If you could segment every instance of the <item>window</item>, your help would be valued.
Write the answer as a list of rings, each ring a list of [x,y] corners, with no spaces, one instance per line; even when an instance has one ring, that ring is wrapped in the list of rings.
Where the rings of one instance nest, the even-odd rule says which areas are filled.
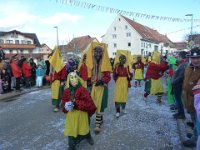
[[[4,44],[4,40],[2,39],[0,39],[0,44]]]
[[[117,44],[115,42],[114,44],[114,48],[117,48]]]
[[[128,47],[131,47],[131,43],[129,41],[128,43]]]
[[[13,38],[14,37],[14,33],[11,33],[11,37]]]
[[[130,37],[131,35],[131,33],[129,32],[125,34],[127,35],[125,36]]]
[[[117,35],[116,34],[112,34],[113,39],[116,39],[117,37]]]
[[[21,44],[26,44],[26,41],[25,40],[21,40]]]
[[[128,27],[129,26],[125,25],[125,29],[128,29]]]
[[[31,44],[31,41],[27,41],[27,44]]]
[[[6,40],[6,43],[9,44],[13,44],[13,40]]]
[[[114,27],[114,31],[116,31],[116,27]]]
[[[154,47],[154,50],[158,50],[158,46],[156,44]]]
[[[119,21],[121,21],[121,19],[119,17]]]
[[[151,48],[151,44],[149,44],[149,48]]]
[[[15,44],[19,44],[19,40],[15,40]]]

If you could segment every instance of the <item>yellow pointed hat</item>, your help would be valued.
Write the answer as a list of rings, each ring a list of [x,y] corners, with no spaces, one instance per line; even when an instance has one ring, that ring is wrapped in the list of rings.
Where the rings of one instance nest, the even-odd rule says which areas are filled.
[[[103,52],[102,62],[101,67],[101,72],[103,72],[107,71],[112,72],[112,68],[110,62],[107,49],[107,45],[105,43],[93,42],[92,42],[87,52],[86,64],[89,69],[92,70],[94,66],[93,65],[94,61],[93,58],[94,60],[93,53],[93,49],[98,46],[102,47],[104,51]],[[91,77],[91,73],[87,74],[90,76],[88,77]]]
[[[155,49],[152,57],[152,62],[156,63],[157,64],[161,63],[160,62],[160,54],[161,56],[160,52],[159,52],[156,50]]]

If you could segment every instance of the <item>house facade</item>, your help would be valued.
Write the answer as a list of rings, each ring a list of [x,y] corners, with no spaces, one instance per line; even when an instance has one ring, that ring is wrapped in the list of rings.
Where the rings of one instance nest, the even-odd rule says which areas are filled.
[[[84,36],[78,37],[72,39],[67,45],[60,45],[59,48],[62,54],[64,60],[67,60],[71,58],[81,57],[84,53],[86,53],[91,43],[91,42],[95,41],[93,42],[97,42],[99,41],[95,38],[93,38],[88,35]]]
[[[49,48],[46,44],[42,44],[41,47],[41,52],[40,52],[42,55],[43,60],[48,60],[48,56],[52,53],[52,49]]]
[[[20,55],[22,55],[28,58],[30,57],[37,58],[35,57],[40,57],[42,56],[40,52],[41,52],[40,43],[35,33],[25,33],[15,30],[7,32],[0,32],[0,45],[3,49],[6,57],[10,57],[17,54]]]
[[[152,52],[155,50],[162,50],[163,54],[169,52],[170,50],[170,46],[172,42],[166,36],[159,33],[155,30],[148,27],[140,24],[128,18],[121,15],[118,15],[110,26],[107,30],[106,34],[102,36],[102,42],[106,43],[108,46],[109,57],[114,58],[117,50],[128,50],[130,51],[132,55],[146,55],[149,53],[147,52]]]

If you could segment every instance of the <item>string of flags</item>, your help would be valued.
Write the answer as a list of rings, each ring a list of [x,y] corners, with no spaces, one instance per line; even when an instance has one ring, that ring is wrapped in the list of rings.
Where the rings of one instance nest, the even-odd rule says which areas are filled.
[[[56,0],[57,3],[61,3],[67,5],[78,7],[80,7],[86,9],[92,9],[92,10],[104,12],[109,13],[118,14],[126,16],[128,16],[136,18],[141,18],[155,20],[165,21],[178,22],[191,22],[192,20],[192,19],[181,18],[177,18],[164,16],[160,16],[147,14],[135,12],[127,11],[118,9],[105,6],[98,5],[82,1],[76,0]],[[194,22],[200,22],[200,19],[193,19],[193,23]]]

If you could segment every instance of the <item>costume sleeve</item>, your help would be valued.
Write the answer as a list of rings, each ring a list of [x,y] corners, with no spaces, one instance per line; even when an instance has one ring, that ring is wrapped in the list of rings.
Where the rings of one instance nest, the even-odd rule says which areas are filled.
[[[59,72],[60,78],[61,81],[65,80],[67,76],[67,72],[66,67],[65,65],[62,70]]]
[[[144,66],[145,66],[143,62],[141,62],[141,69],[144,70]]]
[[[135,64],[136,64],[135,62],[132,66],[133,69],[135,70],[136,69]]]
[[[149,64],[149,68],[153,70],[157,70],[158,72],[161,71],[166,71],[168,68],[168,64],[165,62],[160,64],[151,63]]]
[[[103,76],[101,80],[105,83],[108,84],[108,83],[111,79],[110,72],[106,71],[107,72],[103,72]]]
[[[65,89],[62,95],[62,101],[61,103],[62,111],[65,113],[69,112],[64,108],[66,107],[64,107],[66,102],[71,101],[71,96],[68,90],[69,89]]]
[[[132,80],[133,76],[133,74],[134,73],[130,72],[129,65],[128,68],[129,80],[128,78],[129,81]]]
[[[115,67],[113,71],[113,78],[116,82],[118,76],[117,71],[117,67]]]
[[[75,94],[75,109],[87,112],[90,117],[95,113],[96,109],[96,107],[89,93],[85,88],[81,87],[78,89],[77,90]]]

